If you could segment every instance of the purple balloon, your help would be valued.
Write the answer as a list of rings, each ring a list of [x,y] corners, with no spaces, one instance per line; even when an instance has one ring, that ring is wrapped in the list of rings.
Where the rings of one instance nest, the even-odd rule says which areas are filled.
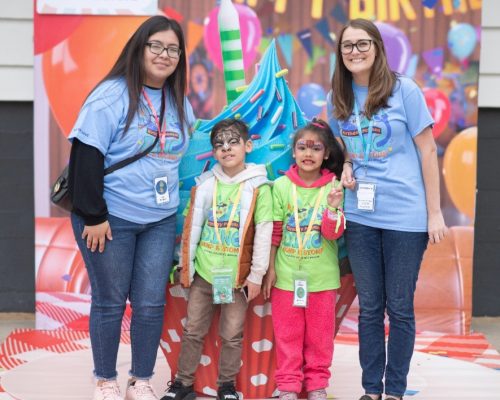
[[[411,45],[405,33],[392,25],[381,22],[377,22],[375,23],[381,34],[384,44],[387,56],[389,67],[390,65],[391,70],[401,73],[405,73],[409,63],[412,53]]]

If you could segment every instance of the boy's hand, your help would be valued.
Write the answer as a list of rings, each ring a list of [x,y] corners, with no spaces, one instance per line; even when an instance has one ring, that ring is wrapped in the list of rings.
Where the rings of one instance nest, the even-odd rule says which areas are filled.
[[[274,286],[276,282],[276,275],[274,267],[270,266],[264,278],[263,290],[263,294],[264,300],[266,300],[270,299],[271,294],[271,290]]]
[[[336,177],[332,178],[332,188],[330,192],[327,197],[327,201],[329,206],[334,208],[338,208],[342,202],[343,196],[343,185],[341,181],[336,188],[335,186],[335,178]]]
[[[248,289],[248,295],[247,302],[251,301],[259,295],[261,289],[261,285],[258,285],[252,282],[247,279],[243,285],[243,287],[247,287]]]

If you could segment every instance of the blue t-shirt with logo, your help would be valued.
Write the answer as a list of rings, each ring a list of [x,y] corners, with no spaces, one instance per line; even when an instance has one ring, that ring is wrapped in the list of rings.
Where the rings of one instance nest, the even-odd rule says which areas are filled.
[[[179,201],[179,180],[178,169],[181,158],[188,148],[189,140],[189,127],[193,125],[195,119],[191,105],[185,99],[185,110],[186,120],[182,132],[173,98],[167,92],[166,99],[166,109],[163,125],[166,129],[165,143],[162,150],[159,141],[150,153],[136,161],[104,177],[104,197],[110,214],[135,223],[149,223],[158,221],[177,212]],[[100,85],[87,97],[68,139],[77,138],[82,142],[97,148],[105,157],[104,164],[106,168],[145,150],[154,142],[158,131],[153,112],[142,94],[138,111],[134,117],[128,130],[124,133],[129,103],[128,91],[124,78],[107,80]],[[158,205],[154,186],[155,178],[166,177],[169,201]],[[161,91],[144,87],[159,119],[161,107]]]
[[[371,149],[365,175],[363,146],[359,134],[354,111],[346,121],[337,120],[333,115],[333,107],[331,103],[331,92],[329,95],[327,111],[330,125],[336,137],[342,137],[353,164],[354,174],[357,181],[364,181],[376,184],[375,197],[375,208],[373,212],[358,209],[356,191],[345,190],[345,212],[347,220],[374,227],[393,230],[416,232],[427,232],[427,214],[425,192],[419,152],[413,139],[434,122],[428,109],[422,92],[416,83],[408,77],[399,76],[388,102],[389,107],[379,110],[373,118]],[[368,141],[368,130],[369,122],[363,111],[368,92],[368,87],[352,85],[359,109],[363,136]]]

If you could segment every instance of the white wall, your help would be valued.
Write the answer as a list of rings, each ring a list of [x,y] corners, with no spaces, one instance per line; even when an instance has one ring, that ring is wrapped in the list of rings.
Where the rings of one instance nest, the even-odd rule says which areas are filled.
[[[482,5],[482,28],[480,66],[479,91],[479,97],[478,101],[479,107],[489,107],[500,108],[500,58],[499,54],[500,32],[500,1],[496,0],[483,0]]]
[[[33,61],[33,0],[9,0],[2,2],[0,9],[0,101],[33,101],[34,96]]]

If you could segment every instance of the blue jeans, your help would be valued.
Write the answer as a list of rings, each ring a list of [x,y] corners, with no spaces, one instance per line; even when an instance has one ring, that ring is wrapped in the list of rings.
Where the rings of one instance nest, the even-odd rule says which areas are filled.
[[[176,218],[175,214],[157,222],[146,224],[136,224],[110,215],[108,216],[113,238],[112,242],[107,240],[104,252],[100,253],[96,250],[93,254],[86,246],[86,241],[81,238],[84,227],[84,220],[73,213],[71,217],[74,234],[86,265],[91,286],[92,298],[90,316],[90,334],[94,364],[94,373],[97,379],[109,380],[116,379],[117,374],[116,367],[118,349],[120,340],[122,320],[128,297],[132,308],[132,314],[130,331],[131,339],[132,359],[130,375],[140,379],[149,379],[153,374],[162,328],[167,284],[172,263],[175,243]]]
[[[413,351],[415,339],[414,294],[420,266],[428,241],[428,232],[406,232],[375,228],[348,221],[345,236],[348,254],[358,293],[360,309],[359,322],[359,356],[362,369],[362,384],[366,394],[384,394],[383,378],[385,373],[385,393],[394,396],[402,396],[406,390],[409,367]],[[386,355],[384,326],[385,310],[387,310],[390,328]]]

